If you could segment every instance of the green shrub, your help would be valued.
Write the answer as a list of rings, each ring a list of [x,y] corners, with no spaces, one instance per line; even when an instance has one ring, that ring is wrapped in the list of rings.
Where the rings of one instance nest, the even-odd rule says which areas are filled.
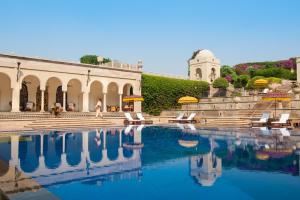
[[[80,58],[80,62],[83,63],[88,64],[99,65],[99,63],[97,59],[97,55],[85,55]]]
[[[246,86],[246,89],[249,90],[256,89],[256,86],[254,84],[255,81],[259,79],[265,79],[265,77],[261,76],[255,76],[257,77],[253,77],[253,78],[248,80],[248,82]]]
[[[98,65],[100,64],[98,60],[98,56],[96,55],[85,55],[81,57],[80,60],[81,63],[88,64]],[[107,63],[112,61],[111,60],[110,58],[103,58],[103,62],[102,60],[101,64]]]
[[[274,77],[270,77],[265,79],[268,80],[268,84],[276,83],[280,84],[282,81],[282,79]]]
[[[276,67],[267,67],[269,68],[260,69],[256,70],[254,74],[256,76],[273,77],[281,78],[289,80],[293,80],[295,76],[290,70],[282,68]]]
[[[237,88],[242,88],[246,87],[247,84],[249,80],[250,79],[248,75],[241,75],[237,77],[236,81],[234,81],[234,87]]]
[[[224,78],[220,77],[221,78],[216,78],[218,79],[214,80],[213,85],[214,88],[225,89],[229,86],[229,85],[228,81]]]
[[[202,81],[180,80],[182,79],[169,78],[144,74],[142,74],[142,95],[144,98],[143,104],[142,102],[143,111],[149,114],[155,115],[159,115],[163,110],[167,110],[180,107],[180,104],[177,103],[178,99],[183,96],[192,96],[198,98],[204,97],[207,93],[209,89],[209,83]]]

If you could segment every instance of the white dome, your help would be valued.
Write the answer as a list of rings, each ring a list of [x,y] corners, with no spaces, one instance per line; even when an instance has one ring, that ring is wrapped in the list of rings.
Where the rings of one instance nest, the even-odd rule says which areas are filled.
[[[191,58],[191,59],[200,58],[213,58],[215,57],[213,53],[210,51],[206,49],[202,49],[204,50],[198,50],[194,52]]]
[[[197,55],[196,57],[201,57],[210,58],[214,57],[214,55],[211,51],[204,49],[205,50],[200,50]]]

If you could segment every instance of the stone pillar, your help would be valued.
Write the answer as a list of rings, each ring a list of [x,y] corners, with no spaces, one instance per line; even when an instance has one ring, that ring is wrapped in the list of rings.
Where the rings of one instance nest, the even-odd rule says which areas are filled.
[[[40,112],[44,112],[44,90],[41,90],[41,108]]]
[[[300,57],[299,57],[297,58],[296,59],[296,66],[297,78],[297,82],[300,83]]]
[[[85,157],[86,158],[87,158],[89,150],[88,149],[88,133],[90,132],[86,131],[83,131],[82,134],[82,143],[83,153]]]
[[[122,131],[119,131],[119,147],[122,147]]]
[[[106,97],[107,99],[107,94],[105,93],[103,93],[103,112],[107,112],[106,99],[107,101]]]
[[[63,91],[63,112],[66,112],[66,91]]]
[[[120,108],[119,112],[123,112],[122,109],[122,98],[123,94],[119,94],[119,104]]]
[[[65,144],[66,142],[65,137],[66,139],[66,134],[63,134],[62,139],[62,152],[64,155],[65,151]]]
[[[10,137],[11,141],[11,158],[10,163],[9,161],[10,166],[18,166],[19,164],[19,136],[17,135],[13,135]]]
[[[20,89],[17,85],[16,87],[12,89],[12,107],[11,112],[20,112]]]
[[[82,112],[89,112],[89,93],[88,92],[84,92],[83,95],[83,103]]]
[[[40,134],[40,156],[43,156],[43,149],[44,139],[44,135],[42,134]]]

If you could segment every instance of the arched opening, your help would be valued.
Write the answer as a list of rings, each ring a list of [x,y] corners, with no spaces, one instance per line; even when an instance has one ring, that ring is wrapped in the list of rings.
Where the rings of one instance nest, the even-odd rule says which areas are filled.
[[[197,68],[196,71],[196,79],[198,80],[202,79],[202,70],[199,68]]]
[[[63,143],[61,142],[63,141],[61,136],[56,132],[52,132],[52,133],[45,135],[44,136],[44,147],[43,152],[45,159],[45,163],[46,167],[50,169],[54,169],[59,167],[61,163],[62,147]]]
[[[67,98],[68,96],[66,103],[67,101],[67,111],[80,111],[82,110],[83,100],[82,88],[81,83],[80,81],[76,79],[73,79],[69,81],[67,87]]]
[[[27,75],[22,81],[22,87],[20,91],[20,111],[40,111],[41,109],[41,97],[40,86],[40,82],[38,78],[32,75]]]
[[[5,175],[8,172],[9,168],[9,164],[8,166],[9,161],[11,158],[11,141],[10,137],[3,137],[1,138],[0,147],[0,177]]]
[[[52,107],[57,103],[59,103],[62,108],[63,104],[63,96],[62,87],[62,83],[58,78],[54,77],[53,77],[49,79],[48,80],[46,84],[46,88],[44,96],[45,96],[45,110],[51,111],[51,107]]]
[[[117,159],[118,157],[119,140],[119,135],[117,131],[116,130],[112,130],[108,132],[107,133],[107,155],[109,159],[109,160],[113,161]]]
[[[66,157],[67,161],[70,166],[74,166],[78,165],[81,161],[82,142],[82,134],[80,133],[69,133],[65,135],[66,139]]]
[[[32,135],[30,136],[22,136],[20,137],[19,150],[20,165],[21,169],[25,172],[30,173],[34,172],[38,167],[39,166],[40,146],[40,137],[42,136],[36,135]]]
[[[94,111],[96,110],[95,107],[97,103],[98,99],[101,99],[103,104],[103,88],[102,84],[98,81],[94,81],[94,83],[93,81],[90,87],[89,100],[89,109],[90,111]]]
[[[122,143],[125,144],[125,143],[132,144],[134,143],[134,134],[132,130],[131,131],[131,132],[127,134],[125,134],[125,131],[122,135]],[[133,149],[123,148],[123,154],[125,158],[129,158],[132,157],[133,153]]]
[[[211,71],[210,76],[211,80],[209,81],[213,82],[216,78],[216,69],[215,68],[211,68]]]
[[[122,97],[124,98],[124,96],[134,95],[133,94],[133,86],[130,84],[125,84],[123,88],[123,93]],[[123,102],[122,105],[123,111],[134,111],[134,102]]]
[[[103,135],[102,131],[101,131],[95,130],[97,131],[90,132],[89,135],[89,143],[88,148],[89,146],[89,152],[90,160],[95,163],[97,163],[101,161],[102,159],[103,140]]]
[[[119,102],[120,95],[119,97],[118,89],[119,89],[117,84],[113,82],[109,84],[107,90],[107,111],[110,112],[115,112],[119,111],[120,107],[119,103],[120,101]]]
[[[0,73],[0,83],[1,81],[0,88],[0,111],[5,112],[11,111],[12,92],[11,87],[11,81],[8,75],[4,74],[5,73]]]

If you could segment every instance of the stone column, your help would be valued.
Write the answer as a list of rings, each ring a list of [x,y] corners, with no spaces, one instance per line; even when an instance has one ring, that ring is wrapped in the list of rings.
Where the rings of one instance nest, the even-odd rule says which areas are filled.
[[[13,135],[10,137],[11,141],[11,158],[10,163],[9,161],[10,166],[18,166],[19,164],[19,136],[17,135]]]
[[[119,112],[123,112],[122,109],[122,98],[123,94],[119,94],[119,104],[120,108]]]
[[[12,89],[12,107],[11,112],[20,112],[20,89],[17,85],[16,87]]]
[[[41,108],[40,112],[44,112],[44,90],[41,90]]]
[[[83,92],[83,103],[82,112],[89,112],[89,93],[87,92]]]
[[[65,151],[65,144],[66,142],[65,137],[66,139],[66,134],[63,134],[62,139],[62,152],[64,155]]]
[[[63,91],[63,112],[66,112],[66,91]]]
[[[43,154],[43,149],[44,139],[44,135],[42,134],[40,134],[40,156],[44,155]]]
[[[106,99],[107,101],[106,97],[107,99],[107,94],[105,93],[103,93],[103,112],[107,112]]]

